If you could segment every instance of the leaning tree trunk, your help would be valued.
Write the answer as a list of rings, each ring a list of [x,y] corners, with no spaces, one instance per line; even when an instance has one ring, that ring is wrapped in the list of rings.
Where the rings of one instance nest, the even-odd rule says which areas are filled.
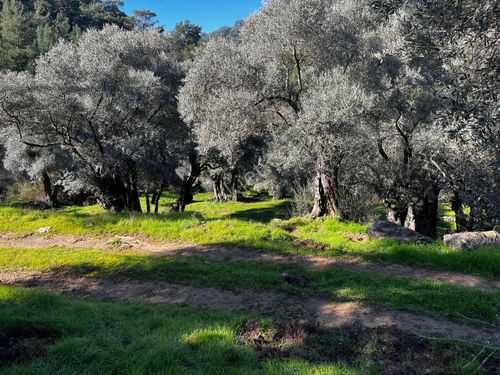
[[[201,174],[202,168],[200,164],[197,159],[196,155],[191,155],[189,159],[191,168],[190,170],[190,174],[184,178],[179,196],[177,200],[172,207],[172,211],[177,212],[184,212],[187,205],[193,202],[193,198],[194,198],[192,190],[194,185]]]
[[[315,191],[314,206],[311,215],[314,218],[329,216],[340,217],[339,202],[339,172],[340,168],[338,165],[332,168],[331,174],[328,174],[322,162],[319,162],[317,169],[317,173],[315,181]]]
[[[434,188],[431,193],[426,196],[421,198],[418,202],[411,204],[408,216],[406,220],[406,227],[410,228],[423,235],[433,238],[437,236],[437,231],[438,211],[439,203],[438,199],[440,191],[440,188]]]

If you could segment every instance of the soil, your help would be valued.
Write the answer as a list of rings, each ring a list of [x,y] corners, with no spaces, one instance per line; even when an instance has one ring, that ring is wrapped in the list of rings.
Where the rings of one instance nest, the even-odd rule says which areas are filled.
[[[239,341],[252,346],[261,357],[270,357],[283,359],[298,358],[311,363],[338,363],[357,364],[363,357],[363,362],[372,364],[377,368],[381,370],[376,373],[388,375],[438,373],[449,373],[449,370],[458,359],[475,357],[477,350],[469,348],[458,348],[450,344],[438,345],[433,341],[400,330],[394,327],[385,327],[369,328],[356,323],[333,329],[324,329],[309,321],[300,321],[294,320],[277,322],[277,329],[270,329],[265,327],[257,320],[252,319],[244,323],[239,332]],[[500,354],[494,353],[491,357],[487,357],[491,352],[486,351],[483,368],[486,374],[497,374],[498,364],[500,360]],[[483,361],[482,357],[479,362]]]
[[[41,344],[52,343],[60,336],[60,333],[54,330],[49,329],[45,327],[27,327],[23,326],[21,327],[10,328],[4,329],[0,328],[0,367],[4,365],[18,364],[28,362],[41,354],[43,345]]]
[[[382,327],[390,327],[422,336],[430,335],[441,338],[459,340],[493,346],[500,349],[500,330],[471,326],[405,312],[386,310],[352,302],[340,303],[333,303],[327,300],[315,298],[302,298],[289,294],[274,292],[259,292],[247,289],[235,292],[212,288],[202,288],[159,282],[143,282],[77,277],[53,273],[40,273],[18,271],[0,274],[0,284],[42,289],[58,293],[64,293],[80,298],[88,298],[100,300],[117,300],[153,304],[176,305],[207,309],[241,311],[272,316],[279,320],[306,320],[312,322],[323,329],[333,329],[358,324],[367,329],[374,329]]]
[[[185,244],[157,242],[144,238],[119,236],[111,237],[74,236],[49,234],[44,236],[38,235],[4,235],[0,237],[0,247],[21,247],[30,248],[63,247],[73,249],[80,249],[91,248],[115,250],[133,250],[158,256],[192,256],[217,261],[255,261],[270,262],[278,264],[297,264],[304,267],[313,268],[332,268],[350,271],[363,272],[416,279],[436,281],[463,287],[475,288],[484,291],[500,291],[500,280],[488,280],[477,276],[451,272],[444,272],[399,265],[395,264],[371,263],[352,257],[333,258],[314,256],[309,257],[290,255],[281,255],[276,253],[219,246],[208,246]]]

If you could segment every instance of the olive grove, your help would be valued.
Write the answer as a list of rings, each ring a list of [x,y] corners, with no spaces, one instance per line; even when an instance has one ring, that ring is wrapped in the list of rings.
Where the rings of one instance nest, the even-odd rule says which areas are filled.
[[[0,120],[5,169],[42,179],[49,206],[56,204],[58,191],[91,194],[105,209],[141,211],[140,194],[145,193],[147,211],[158,210],[159,196],[168,185],[180,193],[172,210],[183,211],[193,199],[193,188],[202,178],[212,183],[215,200],[238,200],[245,189],[263,190],[275,198],[287,198],[305,187],[311,201],[310,214],[316,218],[329,215],[352,220],[363,219],[370,207],[382,203],[390,220],[432,237],[436,235],[439,199],[446,196],[456,214],[457,230],[494,228],[499,225],[499,179],[498,68],[499,32],[495,2],[436,0],[402,1],[302,0],[266,0],[262,9],[234,28],[202,37],[200,28],[187,22],[180,24],[172,34],[149,25],[149,18],[130,31],[113,25],[85,32],[78,41],[62,41],[36,60],[34,73],[4,71],[0,76]]]

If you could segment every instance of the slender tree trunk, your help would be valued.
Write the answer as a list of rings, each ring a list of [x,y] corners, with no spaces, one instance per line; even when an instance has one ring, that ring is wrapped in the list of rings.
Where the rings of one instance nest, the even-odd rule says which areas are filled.
[[[151,212],[151,208],[150,197],[149,190],[146,190],[145,196],[146,206],[147,213],[150,214]]]
[[[463,206],[462,199],[461,201],[460,195],[457,191],[453,191],[453,197],[451,203],[451,207],[455,214],[456,227],[456,231],[460,233],[460,232],[464,232],[468,230],[468,218],[464,211]]]
[[[317,167],[317,173],[315,181],[315,191],[314,206],[311,214],[313,218],[316,218],[326,216],[340,217],[339,202],[339,175],[340,165],[337,165],[332,169],[331,174],[328,174],[324,166],[324,163],[320,161]]]
[[[177,212],[184,212],[187,205],[193,202],[193,198],[194,198],[192,190],[194,185],[201,174],[202,170],[201,166],[197,159],[197,155],[192,154],[189,159],[191,168],[190,169],[190,174],[184,178],[179,196],[176,202],[172,207],[172,211]]]
[[[440,192],[440,188],[434,188],[431,193],[421,199],[417,202],[411,205],[408,216],[406,220],[406,226],[409,228],[414,230],[419,233],[432,238],[437,237],[437,230],[438,212],[439,202],[438,198]]]
[[[165,180],[162,180],[162,182],[158,190],[155,194],[153,199],[154,199],[155,210],[154,208],[155,215],[159,213],[159,207],[161,196],[162,196],[165,184]]]

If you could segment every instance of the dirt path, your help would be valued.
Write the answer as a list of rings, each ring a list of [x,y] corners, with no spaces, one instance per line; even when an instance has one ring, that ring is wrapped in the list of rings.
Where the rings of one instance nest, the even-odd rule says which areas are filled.
[[[332,303],[326,300],[314,298],[300,298],[289,294],[274,292],[259,292],[252,290],[245,290],[234,292],[213,288],[201,288],[158,282],[112,281],[113,280],[75,277],[52,273],[38,273],[17,271],[0,274],[0,284],[4,285],[43,289],[54,292],[68,294],[80,298],[88,298],[100,300],[120,300],[152,304],[179,305],[196,308],[239,311],[275,316],[281,319],[302,319],[315,320],[322,328],[333,328],[359,323],[368,328],[383,327],[395,327],[414,334],[438,336],[443,338],[454,339],[500,347],[500,330],[468,326],[405,312],[385,310],[370,307],[357,303]]]
[[[47,235],[43,236],[35,235],[22,236],[10,235],[2,235],[0,239],[0,246],[9,247],[41,248],[59,246],[74,249],[94,248],[103,249],[130,249],[160,256],[192,256],[217,261],[257,261],[270,262],[278,264],[297,264],[297,259],[301,266],[312,268],[333,268],[345,270],[378,274],[441,282],[464,287],[474,288],[484,291],[500,291],[500,280],[489,280],[476,276],[458,273],[436,271],[393,264],[371,263],[365,262],[355,258],[345,258],[339,259],[324,257],[296,257],[292,255],[283,255],[267,252],[234,248],[228,248],[220,246],[209,246],[156,242],[146,239],[120,236],[110,237],[103,237],[56,235]]]

